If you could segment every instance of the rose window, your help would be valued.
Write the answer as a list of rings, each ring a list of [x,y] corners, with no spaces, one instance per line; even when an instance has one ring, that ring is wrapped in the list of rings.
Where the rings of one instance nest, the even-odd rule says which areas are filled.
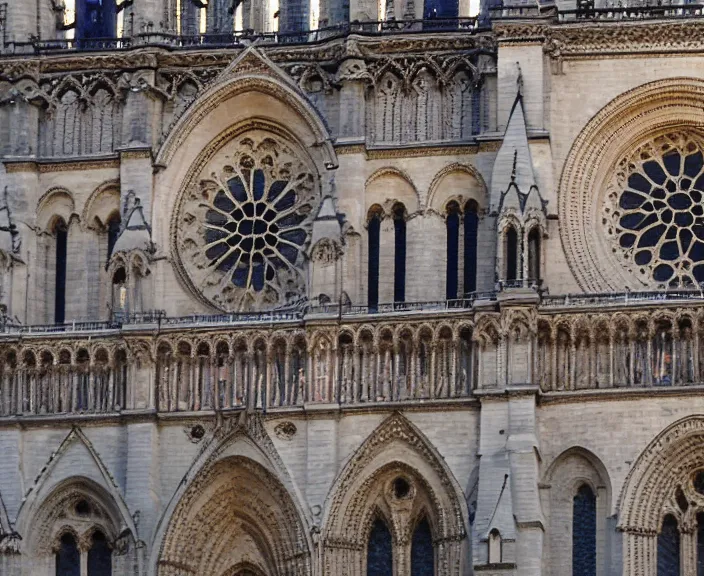
[[[704,157],[698,143],[686,135],[675,134],[660,137],[647,144],[622,162],[605,211],[606,215],[607,233],[612,239],[614,252],[620,253],[627,265],[646,284],[660,286],[685,286],[704,282]]]
[[[303,159],[305,155],[292,144],[263,131],[257,131],[238,138],[212,159],[188,192],[182,205],[179,230],[179,250],[190,280],[206,299],[225,311],[249,310],[283,304],[306,293],[303,266],[318,198],[312,170]]]

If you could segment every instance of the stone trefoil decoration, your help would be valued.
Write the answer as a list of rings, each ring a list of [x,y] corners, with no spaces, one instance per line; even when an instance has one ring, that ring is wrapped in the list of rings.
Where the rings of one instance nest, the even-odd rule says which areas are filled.
[[[625,264],[646,286],[671,287],[694,285],[704,283],[704,158],[702,145],[692,134],[674,133],[655,137],[621,161],[611,185],[604,210],[604,222],[607,234],[611,239],[614,252],[621,255]]]
[[[293,144],[261,129],[242,134],[216,154],[187,193],[180,215],[181,257],[189,275],[198,290],[213,304],[224,311],[257,310],[287,303],[305,294],[305,278],[303,269],[313,221],[320,200],[313,169],[302,159],[306,156]]]

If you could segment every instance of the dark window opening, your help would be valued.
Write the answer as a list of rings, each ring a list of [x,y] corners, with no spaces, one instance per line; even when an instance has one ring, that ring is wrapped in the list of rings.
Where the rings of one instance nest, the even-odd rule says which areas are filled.
[[[393,485],[393,489],[394,495],[396,499],[403,499],[407,498],[410,493],[411,489],[409,482],[405,478],[399,477],[394,480]]]
[[[662,529],[658,536],[657,545],[657,576],[680,576],[680,537],[677,520],[671,515],[667,515],[663,520]]]
[[[114,248],[116,242],[118,238],[120,233],[121,223],[119,217],[114,217],[109,220],[107,228],[107,258],[108,263],[112,255]]]
[[[369,537],[367,555],[367,576],[389,576],[393,574],[392,540],[390,531],[382,519],[377,518],[372,527]]]
[[[478,204],[474,201],[470,201],[465,205],[464,223],[464,293],[476,292],[477,262],[477,245],[478,223]]]
[[[117,8],[115,0],[76,0],[76,39],[112,38],[116,37],[117,29]]]
[[[531,230],[528,237],[528,270],[529,280],[534,281],[539,281],[541,277],[540,269],[541,269],[540,253],[541,247],[540,233],[537,227]]]
[[[67,243],[68,231],[65,223],[61,219],[54,228],[56,249],[55,258],[55,292],[54,323],[59,324],[64,323],[65,319],[66,275],[67,277]]]
[[[369,251],[368,258],[368,307],[370,311],[374,311],[378,308],[379,294],[379,267],[380,245],[380,229],[381,219],[380,214],[376,212],[370,215],[368,226],[368,247]]]
[[[67,533],[61,537],[59,550],[56,554],[56,576],[80,576],[80,556],[76,540],[72,534]]]
[[[596,576],[596,496],[590,487],[582,484],[573,500],[572,560],[572,576]]]
[[[93,542],[89,551],[87,560],[88,576],[112,576],[112,552],[105,536],[102,532],[96,531],[93,535]]]
[[[515,281],[518,277],[518,235],[514,227],[509,227],[506,233],[506,281]]]
[[[447,258],[446,281],[446,299],[456,299],[458,291],[459,226],[459,208],[457,204],[453,202],[448,205],[448,213],[446,221],[447,233]]]
[[[430,526],[427,520],[423,519],[417,526],[412,536],[411,551],[411,576],[434,576],[435,572],[435,564],[434,551]]]
[[[394,220],[395,242],[394,277],[394,302],[405,302],[406,262],[406,229],[405,208],[401,205],[397,205],[394,209],[393,214]]]

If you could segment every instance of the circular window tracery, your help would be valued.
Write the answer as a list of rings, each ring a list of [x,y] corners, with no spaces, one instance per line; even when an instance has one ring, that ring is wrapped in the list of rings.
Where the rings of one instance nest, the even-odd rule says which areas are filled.
[[[660,287],[685,286],[704,282],[704,157],[701,144],[692,134],[674,133],[654,138],[621,161],[604,208],[606,231],[611,240],[613,252],[621,255],[626,265],[643,283]]]
[[[306,155],[298,146],[276,134],[256,128],[242,134],[216,153],[190,185],[180,207],[177,233],[177,250],[185,271],[197,290],[211,303],[226,311],[257,310],[285,303],[306,294],[303,269],[312,225],[319,201],[314,171],[306,160]]]

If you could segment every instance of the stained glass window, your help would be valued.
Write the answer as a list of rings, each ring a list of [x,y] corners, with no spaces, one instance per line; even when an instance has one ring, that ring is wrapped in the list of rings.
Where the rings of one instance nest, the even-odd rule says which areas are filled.
[[[381,219],[379,213],[373,213],[370,217],[368,225],[368,306],[371,312],[378,308],[379,267],[380,235],[380,227]]]
[[[405,209],[403,205],[399,204],[395,206],[393,214],[394,218],[395,244],[394,277],[394,302],[405,302],[406,260],[406,230]]]
[[[596,498],[594,493],[588,485],[582,485],[573,499],[572,559],[572,576],[596,576]]]
[[[369,536],[367,554],[367,576],[391,576],[393,573],[393,558],[391,533],[383,520],[377,518],[373,525]]]
[[[98,531],[94,533],[92,546],[88,552],[87,564],[88,572],[88,576],[112,576],[112,554],[104,534]]]
[[[67,265],[67,248],[68,232],[67,227],[62,219],[55,225],[55,297],[54,322],[61,325],[65,320],[65,305],[66,287]]]
[[[642,146],[620,164],[623,169],[614,185],[618,188],[609,198],[606,207],[607,234],[611,235],[615,246],[633,266],[633,270],[645,280],[660,286],[677,286],[704,283],[704,156],[698,143],[684,132],[660,136]]]
[[[506,233],[506,281],[515,281],[518,277],[518,234],[514,227],[509,227]]]
[[[62,536],[59,549],[56,555],[56,576],[80,576],[80,555],[76,541],[73,535],[67,533]]]
[[[430,526],[427,520],[423,519],[417,526],[412,536],[411,555],[411,576],[434,576],[435,572],[434,567],[434,551]]]
[[[446,221],[447,235],[447,258],[446,281],[446,299],[457,299],[458,283],[458,255],[459,233],[459,207],[454,201],[448,205],[448,212]]]
[[[657,576],[680,576],[680,537],[677,520],[671,515],[668,515],[664,518],[661,532],[658,536],[657,547]]]

